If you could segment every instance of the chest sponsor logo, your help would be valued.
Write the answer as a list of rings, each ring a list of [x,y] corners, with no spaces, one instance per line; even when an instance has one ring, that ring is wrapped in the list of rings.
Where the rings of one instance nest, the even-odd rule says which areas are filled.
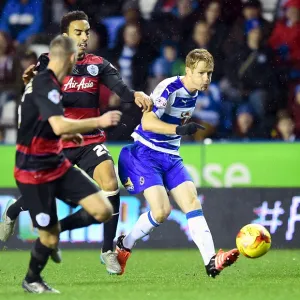
[[[90,80],[86,80],[86,78],[82,78],[80,82],[75,80],[74,77],[70,77],[70,79],[64,85],[63,90],[66,91],[69,89],[77,89],[77,91],[83,90],[91,88],[95,87],[94,86],[94,82]]]

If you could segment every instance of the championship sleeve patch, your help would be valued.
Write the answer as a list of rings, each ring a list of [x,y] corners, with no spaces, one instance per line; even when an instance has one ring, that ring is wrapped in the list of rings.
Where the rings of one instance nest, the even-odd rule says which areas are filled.
[[[48,99],[55,104],[58,104],[60,101],[60,96],[61,96],[59,92],[55,89],[51,90],[48,94]]]
[[[157,98],[154,102],[154,105],[158,108],[166,108],[167,104],[167,99],[163,97],[161,97]]]
[[[160,97],[154,101],[154,105],[158,108],[166,108],[167,106],[168,101],[167,99],[163,97]]]

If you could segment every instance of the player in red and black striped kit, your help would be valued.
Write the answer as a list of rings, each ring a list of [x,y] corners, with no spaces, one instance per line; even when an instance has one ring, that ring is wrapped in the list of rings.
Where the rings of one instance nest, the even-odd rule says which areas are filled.
[[[100,223],[109,220],[113,212],[113,208],[106,197],[101,194],[98,187],[91,182],[81,171],[73,167],[63,151],[62,140],[75,142],[79,145],[83,140],[81,133],[118,124],[120,120],[121,113],[116,111],[107,113],[102,116],[80,120],[74,120],[65,118],[62,104],[61,83],[66,74],[70,72],[76,60],[77,50],[75,43],[69,37],[59,36],[50,43],[50,52],[51,58],[48,68],[38,74],[26,87],[19,109],[18,135],[17,140],[15,168],[14,173],[17,185],[22,195],[22,202],[29,211],[34,227],[38,228],[39,236],[32,250],[28,271],[22,285],[24,290],[31,293],[60,293],[45,283],[40,275],[54,249],[58,247],[59,235],[59,224],[56,209],[56,197],[74,207],[79,205]]]
[[[78,49],[78,59],[70,75],[65,78],[62,85],[63,99],[63,104],[65,111],[65,116],[74,119],[83,119],[100,115],[99,106],[99,85],[103,84],[118,95],[123,102],[134,102],[145,111],[150,111],[152,108],[152,102],[148,96],[142,92],[136,92],[130,89],[125,85],[116,69],[108,61],[101,57],[85,53],[89,37],[89,33],[90,27],[87,15],[81,11],[75,11],[66,14],[61,21],[61,33],[73,39],[77,45]],[[117,259],[117,255],[113,250],[113,241],[115,237],[118,222],[120,199],[117,177],[115,173],[113,160],[108,150],[103,143],[105,140],[105,133],[101,130],[95,130],[84,135],[84,144],[80,147],[71,141],[64,143],[64,153],[72,163],[78,166],[97,182],[110,201],[114,209],[114,213],[112,219],[108,222],[104,224],[104,242],[102,247],[101,260],[106,266],[108,272],[114,274],[121,274],[122,271]],[[61,231],[71,230],[77,228],[84,227],[95,223],[95,219],[89,215],[84,210],[80,210],[60,221]],[[21,199],[8,208],[4,219],[9,218],[7,223],[12,229],[15,220],[22,209],[22,202]],[[46,68],[50,57],[46,54],[40,56],[38,64],[36,68],[38,72]],[[25,72],[23,77],[27,82],[33,75],[33,67]],[[0,226],[0,239],[5,240],[12,234],[12,230],[4,236]],[[51,257],[58,262],[60,258],[55,256]]]

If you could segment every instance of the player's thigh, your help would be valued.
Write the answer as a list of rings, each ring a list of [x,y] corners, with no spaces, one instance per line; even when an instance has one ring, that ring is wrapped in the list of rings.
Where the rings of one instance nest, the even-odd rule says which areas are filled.
[[[113,160],[109,159],[102,162],[95,167],[93,175],[93,179],[96,181],[103,191],[114,191],[118,190],[118,184],[117,177],[115,171],[114,164]]]
[[[173,155],[172,154],[169,158],[170,164],[169,162],[168,168],[164,173],[163,177],[164,183],[168,190],[170,191],[186,181],[192,181],[192,179],[184,165],[181,157]]]
[[[58,198],[62,200],[71,206],[75,207],[80,204],[88,213],[92,215],[98,220],[100,217],[102,222],[102,219],[109,214],[112,209],[111,205],[108,200],[100,191],[97,185],[87,176],[80,170],[75,168],[76,167],[71,167],[64,176],[60,179],[59,184],[57,191]]]
[[[65,202],[71,206],[77,206],[81,200],[91,195],[99,192],[99,187],[83,172],[79,169],[72,166],[63,176],[59,179],[56,191],[56,196],[61,200]]]
[[[78,166],[87,173],[90,177],[94,179],[101,188],[106,191],[114,191],[118,189],[118,184],[116,174],[114,168],[114,163],[111,155],[109,151],[105,145],[100,143],[98,144],[94,144],[88,145],[83,148],[77,163]]]
[[[158,185],[150,187],[145,190],[144,191],[144,196],[147,201],[150,205],[151,211],[156,221],[160,222],[160,223],[164,221],[169,215],[171,211],[171,208],[169,198],[167,193],[165,187]]]
[[[37,185],[28,184],[24,184],[17,181],[17,185],[22,195],[22,198],[24,205],[28,210],[30,214],[32,220],[33,226],[39,229],[46,229],[50,228],[55,225],[58,221],[56,210],[56,201],[55,197],[56,185],[56,181],[51,182]]]
[[[100,222],[104,222],[110,219],[112,215],[113,211],[113,208],[107,197],[105,196],[103,192],[99,191],[99,192],[88,196],[80,201],[79,204],[91,215],[98,221]]]
[[[196,188],[193,182],[191,181],[186,181],[173,188],[170,192],[171,196],[173,197],[175,201],[184,213],[187,213],[194,210],[201,209],[201,204],[198,198]]]
[[[120,153],[118,163],[118,167],[119,177],[122,184],[127,190],[131,194],[137,194],[142,192],[150,187],[158,185],[163,186],[163,182],[162,175],[157,168],[152,160],[149,159],[149,153],[147,153],[147,149],[144,149],[135,144],[134,144],[123,147]]]

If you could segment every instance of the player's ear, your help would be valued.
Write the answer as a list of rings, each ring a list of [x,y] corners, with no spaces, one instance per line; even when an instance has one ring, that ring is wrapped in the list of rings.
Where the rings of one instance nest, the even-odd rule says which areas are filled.
[[[67,33],[64,33],[61,35],[67,37],[68,36]]]
[[[185,67],[185,71],[188,76],[191,76],[192,72],[190,68],[189,67]]]
[[[71,62],[73,65],[76,60],[76,53],[72,53],[74,54],[71,54],[70,59]]]

